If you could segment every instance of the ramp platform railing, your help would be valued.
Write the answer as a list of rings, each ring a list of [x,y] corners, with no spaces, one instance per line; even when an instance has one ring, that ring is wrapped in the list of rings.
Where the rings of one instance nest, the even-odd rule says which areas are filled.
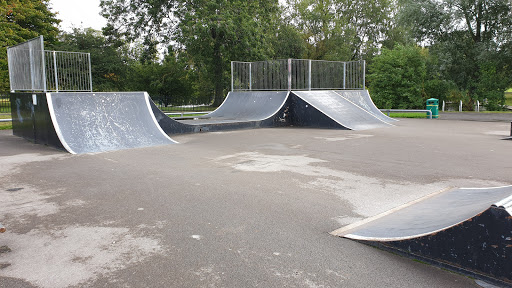
[[[30,40],[8,48],[7,47],[10,88],[11,91],[37,91],[48,92],[52,91],[59,92],[67,91],[71,92],[92,91],[92,80],[90,54],[91,53],[54,51],[45,51],[43,35]]]
[[[351,90],[364,89],[365,81],[365,61],[355,61],[347,62],[300,59],[281,59],[279,60],[273,60],[253,62],[245,62],[231,61],[231,91],[238,91],[269,90],[275,91],[285,90]]]

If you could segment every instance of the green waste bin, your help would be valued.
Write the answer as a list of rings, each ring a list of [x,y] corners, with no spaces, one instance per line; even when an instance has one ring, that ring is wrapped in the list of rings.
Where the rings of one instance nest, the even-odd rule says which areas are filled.
[[[430,110],[432,114],[432,118],[435,119],[439,118],[439,100],[435,98],[431,98],[426,101],[427,110]],[[429,115],[427,112],[427,117],[428,119]]]

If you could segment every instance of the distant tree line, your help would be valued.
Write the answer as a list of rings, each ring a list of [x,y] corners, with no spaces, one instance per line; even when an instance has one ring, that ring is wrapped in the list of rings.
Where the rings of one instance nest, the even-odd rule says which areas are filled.
[[[6,47],[40,35],[44,36],[48,48],[69,51],[91,52],[94,91],[148,91],[153,98],[165,105],[180,105],[194,102],[219,105],[230,88],[230,61],[253,61],[288,58],[347,61],[363,59],[367,61],[367,85],[377,106],[384,108],[423,108],[428,97],[457,102],[461,100],[468,109],[478,100],[491,110],[501,110],[504,104],[504,91],[512,86],[512,8],[508,0],[377,0],[373,1],[353,0],[287,0],[285,6],[274,0],[241,1],[234,0],[101,0],[102,14],[109,22],[102,32],[87,28],[77,28],[70,32],[58,31],[59,19],[50,9],[48,0],[0,0],[0,11],[3,17],[0,23],[0,90],[8,90]]]

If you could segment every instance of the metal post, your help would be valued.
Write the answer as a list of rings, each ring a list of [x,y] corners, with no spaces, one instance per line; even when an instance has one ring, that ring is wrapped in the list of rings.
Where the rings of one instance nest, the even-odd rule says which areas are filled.
[[[445,102],[443,99],[442,106],[442,110],[444,113],[445,109]]]
[[[459,107],[459,112],[462,112],[462,100],[460,100]]]
[[[252,91],[252,63],[249,63],[249,91]]]
[[[292,74],[290,73],[292,73],[291,69],[292,71],[292,59],[288,59],[288,91],[291,91],[292,89]]]
[[[13,92],[14,92],[14,88],[13,90],[14,85],[13,74],[15,74],[11,72],[14,68],[11,62],[13,61],[10,61],[9,60],[10,59],[12,60],[14,51],[10,49],[7,49],[8,59],[8,67],[9,75],[10,91]]]
[[[366,72],[365,70],[366,64],[365,60],[361,60],[363,61],[363,80],[362,78],[363,82],[363,86],[362,88],[364,91],[365,87],[365,78]]]
[[[34,76],[35,72],[34,71],[33,50],[31,49],[29,49],[29,56],[30,74],[31,86],[31,90],[34,91],[34,87],[35,85],[34,80]]]
[[[480,104],[478,99],[476,102],[476,112],[480,112],[479,108]]]
[[[53,56],[53,60],[54,72],[55,82],[56,92],[59,92],[58,74],[57,70],[56,51],[54,51],[52,52]]]
[[[43,90],[45,92],[47,92],[46,79],[46,70],[45,59],[44,40],[42,34],[40,37],[41,47],[42,64],[41,62],[42,67],[41,68],[42,72]]]
[[[311,85],[312,87],[311,82],[312,77],[311,72],[311,68],[312,60],[309,60],[308,63],[309,67],[308,65],[308,83],[309,91],[311,91]]]
[[[233,61],[231,61],[231,91],[234,91],[234,78],[233,80],[234,74],[233,65]]]
[[[87,53],[89,65],[89,70],[90,88],[90,92],[94,91],[93,90],[92,78],[91,63],[90,53]]]
[[[344,62],[343,63],[343,89],[346,89],[346,64],[348,63]]]

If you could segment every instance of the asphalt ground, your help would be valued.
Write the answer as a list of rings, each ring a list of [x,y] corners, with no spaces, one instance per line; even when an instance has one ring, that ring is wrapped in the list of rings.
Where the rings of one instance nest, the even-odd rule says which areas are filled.
[[[512,113],[509,112],[505,113],[501,113],[483,112],[485,113],[477,112],[439,112],[439,119],[444,120],[459,120],[468,121],[491,122],[507,122],[512,123]]]
[[[512,141],[500,140],[510,133],[510,123],[415,119],[403,119],[395,127],[362,131],[287,128],[261,129],[173,136],[180,144],[93,154],[75,155],[32,143],[12,135],[12,131],[0,131],[0,221],[8,231],[0,235],[0,246],[6,246],[12,251],[0,253],[0,287],[357,287],[479,287],[473,279],[330,234],[334,230],[450,187],[488,187],[512,184]],[[449,217],[451,211],[439,211]]]

